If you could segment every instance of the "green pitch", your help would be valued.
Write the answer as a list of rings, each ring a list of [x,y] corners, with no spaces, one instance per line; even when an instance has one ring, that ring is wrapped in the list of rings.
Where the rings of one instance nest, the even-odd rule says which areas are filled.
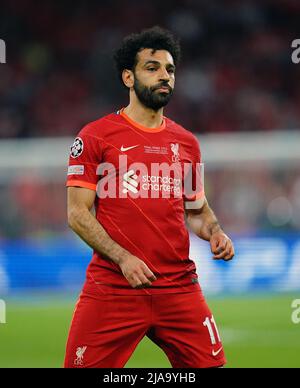
[[[227,367],[300,367],[300,325],[293,324],[291,320],[291,303],[298,295],[278,296],[248,298],[242,298],[208,299],[209,304],[214,313],[222,338],[228,362]],[[0,367],[61,367],[63,363],[64,349],[69,325],[73,310],[73,303],[60,301],[58,296],[57,301],[52,299],[45,303],[19,302],[7,301],[7,324],[0,324]],[[139,345],[126,367],[171,367],[164,353],[146,338]]]

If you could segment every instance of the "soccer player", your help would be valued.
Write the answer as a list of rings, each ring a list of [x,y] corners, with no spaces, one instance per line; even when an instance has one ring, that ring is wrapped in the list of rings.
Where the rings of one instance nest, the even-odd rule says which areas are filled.
[[[207,368],[222,367],[226,362],[222,345],[214,318],[207,305],[198,282],[195,264],[189,257],[189,239],[187,224],[200,239],[209,241],[214,260],[231,260],[235,254],[231,239],[222,230],[206,199],[202,185],[196,185],[201,173],[200,168],[201,156],[198,141],[192,133],[163,115],[164,108],[171,99],[175,82],[175,68],[180,58],[180,46],[176,38],[168,31],[156,26],[125,38],[120,48],[116,50],[114,57],[121,82],[129,90],[129,103],[126,107],[88,124],[80,131],[71,148],[68,172],[68,221],[70,226],[93,250],[93,256],[87,270],[86,280],[75,309],[68,338],[64,367],[82,367],[119,368],[124,366],[140,341],[147,336],[164,351],[174,368]],[[189,164],[192,177],[192,190],[186,188],[184,181],[188,171],[182,168],[184,164]]]

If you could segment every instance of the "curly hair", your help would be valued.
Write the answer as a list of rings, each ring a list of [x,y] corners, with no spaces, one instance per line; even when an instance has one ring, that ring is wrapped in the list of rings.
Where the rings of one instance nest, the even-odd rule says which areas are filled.
[[[179,41],[174,37],[171,32],[158,26],[154,26],[154,27],[142,30],[140,33],[134,33],[124,38],[120,47],[115,51],[113,56],[120,81],[123,85],[122,74],[124,69],[134,70],[137,63],[137,56],[138,52],[146,48],[153,49],[154,51],[159,50],[167,50],[172,56],[176,66],[180,60],[181,50]]]

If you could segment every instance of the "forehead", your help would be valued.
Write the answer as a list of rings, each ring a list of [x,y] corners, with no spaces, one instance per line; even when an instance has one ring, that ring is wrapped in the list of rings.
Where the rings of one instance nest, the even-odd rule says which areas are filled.
[[[149,61],[157,61],[164,65],[170,64],[174,65],[174,61],[172,55],[166,50],[159,50],[153,51],[153,49],[150,49],[146,48],[138,52],[137,56],[138,64],[142,65]]]

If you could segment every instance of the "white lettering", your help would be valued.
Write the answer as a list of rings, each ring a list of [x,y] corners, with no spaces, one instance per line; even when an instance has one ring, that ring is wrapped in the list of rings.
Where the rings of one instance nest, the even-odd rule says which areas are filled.
[[[109,372],[111,373],[109,374],[104,375],[103,382],[106,383],[126,383],[131,385],[135,385],[138,375],[114,374],[113,372]]]
[[[6,305],[5,301],[1,300],[0,301],[0,324],[5,324],[6,322]]]
[[[300,322],[300,299],[297,299],[293,301],[291,306],[294,311],[292,313],[291,319],[294,324],[299,324]]]
[[[6,44],[4,40],[0,39],[0,63],[4,64],[5,62],[6,64]]]
[[[292,43],[291,47],[296,49],[292,52],[291,60],[292,59],[293,64],[299,64],[300,62],[300,39],[295,39]]]

